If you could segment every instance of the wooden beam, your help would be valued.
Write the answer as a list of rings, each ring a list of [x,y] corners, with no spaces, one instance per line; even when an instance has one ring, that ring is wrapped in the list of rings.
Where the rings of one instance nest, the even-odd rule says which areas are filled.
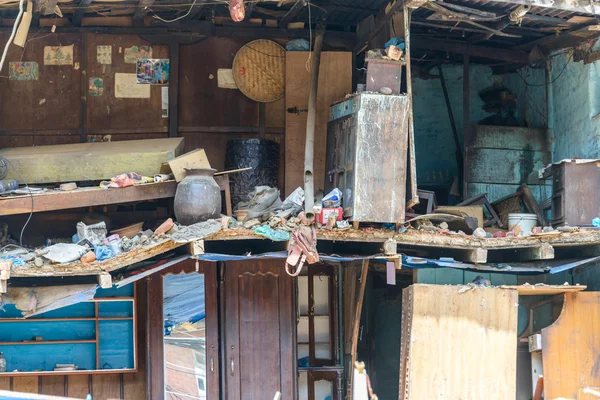
[[[287,14],[285,14],[278,24],[279,28],[285,29],[287,28],[287,24],[295,19],[307,4],[306,0],[296,0],[295,4],[292,7]]]
[[[169,77],[168,97],[169,101],[168,108],[169,116],[168,114],[169,124],[169,137],[178,137],[178,104],[179,72],[179,52],[180,46],[177,41],[173,40],[169,45],[170,70]]]
[[[149,7],[154,4],[155,0],[140,0],[137,7],[133,17],[133,22],[134,26],[143,26],[144,24],[144,18],[147,12],[145,8]]]
[[[72,24],[75,26],[81,26],[81,23],[86,10],[90,5],[92,2],[92,0],[81,0],[74,14],[73,13]]]
[[[594,29],[598,25],[594,24],[586,26],[576,30],[561,32],[559,36],[552,34],[515,47],[516,50],[530,50],[535,46],[541,47],[545,52],[549,52],[569,47],[574,47],[583,42],[600,37],[600,31]]]
[[[529,55],[525,52],[516,50],[470,45],[466,43],[456,42],[448,42],[440,40],[418,38],[420,39],[413,39],[412,43],[413,49],[440,51],[470,55],[471,56],[505,61],[520,64],[527,64]]]
[[[353,323],[351,353],[350,376],[348,380],[349,383],[348,398],[352,398],[353,379],[354,364],[357,359],[357,347],[359,336],[359,332],[363,303],[365,294],[369,268],[369,259],[364,259],[362,262],[362,270],[360,280],[360,286],[358,294]]]
[[[165,182],[139,185],[123,188],[116,188],[106,189],[94,188],[80,189],[69,192],[53,192],[37,195],[33,194],[33,202],[31,196],[25,195],[14,197],[8,197],[0,199],[0,216],[19,214],[34,212],[40,212],[75,208],[92,206],[114,204],[143,201],[164,198],[170,198],[175,196],[177,185],[175,181]]]
[[[592,1],[580,0],[506,0],[491,0],[488,2],[492,4],[497,2],[502,4],[509,3],[521,5],[528,5],[534,7],[549,8],[589,14],[600,15],[600,3]]]
[[[195,4],[192,7],[189,13],[184,19],[189,20],[193,20],[202,10],[205,4],[208,0],[197,0]]]

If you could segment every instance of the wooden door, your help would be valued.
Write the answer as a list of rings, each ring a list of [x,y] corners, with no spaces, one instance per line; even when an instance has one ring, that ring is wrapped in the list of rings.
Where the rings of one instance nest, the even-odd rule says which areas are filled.
[[[224,337],[224,365],[223,369],[226,400],[259,400],[272,399],[278,391],[282,394],[281,400],[291,400],[295,398],[294,378],[296,373],[295,331],[294,327],[293,306],[294,292],[293,279],[284,271],[284,260],[247,260],[249,261],[229,262],[225,264],[223,287],[224,301],[222,314],[225,322]]]

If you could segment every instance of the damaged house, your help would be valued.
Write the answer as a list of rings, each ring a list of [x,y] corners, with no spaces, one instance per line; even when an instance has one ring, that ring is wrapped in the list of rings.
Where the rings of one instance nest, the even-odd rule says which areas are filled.
[[[600,74],[600,4],[594,1],[538,0],[193,0],[0,0],[0,393],[0,398],[267,400],[594,399],[600,398]]]

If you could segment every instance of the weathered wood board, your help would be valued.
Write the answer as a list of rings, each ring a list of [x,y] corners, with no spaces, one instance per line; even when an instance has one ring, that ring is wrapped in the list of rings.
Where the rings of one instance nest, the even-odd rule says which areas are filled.
[[[544,386],[544,398],[549,399],[561,398],[586,399],[594,397],[578,397],[580,391],[588,387],[600,387],[600,361],[598,350],[600,343],[600,292],[566,293],[562,312],[556,322],[550,326],[542,330],[542,347]]]
[[[0,155],[7,158],[14,167],[8,169],[7,179],[16,179],[21,183],[35,184],[57,182],[83,181],[108,179],[121,173],[134,172],[149,176],[159,173],[162,163],[178,156],[183,150],[183,139],[179,138],[111,142],[85,143],[62,145],[11,148],[0,150]]]
[[[491,288],[482,288],[459,294],[460,286],[415,284],[403,290],[402,344],[400,382],[400,400],[481,400],[499,400],[514,399],[516,395],[516,373],[518,296],[516,291]]]
[[[321,56],[317,100],[317,118],[315,134],[314,161],[315,192],[324,188],[325,173],[327,126],[329,115],[329,108],[333,103],[343,99],[345,95],[352,92],[352,57],[350,52],[323,52]],[[304,187],[304,155],[307,113],[299,110],[298,114],[286,113],[285,156],[285,194],[288,195],[299,186]],[[309,52],[286,52],[286,82],[285,109],[307,110],[308,106],[309,73],[306,68]]]

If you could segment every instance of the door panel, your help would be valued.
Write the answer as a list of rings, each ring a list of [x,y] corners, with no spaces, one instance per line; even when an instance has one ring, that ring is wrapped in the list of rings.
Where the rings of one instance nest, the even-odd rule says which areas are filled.
[[[294,345],[293,294],[293,279],[284,272],[284,260],[249,260],[238,262],[227,262],[225,266],[224,290],[225,296],[225,342],[226,400],[259,400],[272,399],[277,391],[282,392],[282,400],[294,400],[295,352]]]

